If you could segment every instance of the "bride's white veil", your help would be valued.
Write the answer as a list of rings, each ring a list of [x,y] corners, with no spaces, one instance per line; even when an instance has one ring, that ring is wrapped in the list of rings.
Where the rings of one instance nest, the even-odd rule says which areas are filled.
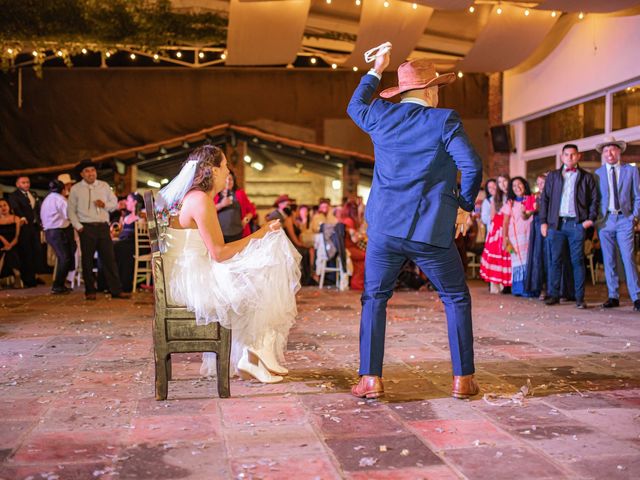
[[[159,191],[157,197],[155,206],[157,214],[164,220],[168,220],[168,216],[175,215],[179,211],[182,200],[192,187],[198,161],[194,159],[186,162],[177,176],[168,184]]]

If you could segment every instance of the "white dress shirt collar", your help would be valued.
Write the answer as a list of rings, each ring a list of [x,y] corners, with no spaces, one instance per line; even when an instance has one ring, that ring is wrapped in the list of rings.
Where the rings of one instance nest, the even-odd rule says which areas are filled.
[[[425,101],[421,99],[413,97],[407,97],[402,99],[400,103],[412,103],[420,105],[424,107],[430,107],[430,105]]]

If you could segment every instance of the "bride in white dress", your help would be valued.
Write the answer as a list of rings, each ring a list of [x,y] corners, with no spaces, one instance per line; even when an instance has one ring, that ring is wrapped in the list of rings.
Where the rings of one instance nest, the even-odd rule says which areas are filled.
[[[283,231],[278,220],[270,222],[248,237],[225,244],[213,197],[223,189],[229,172],[226,159],[221,149],[211,145],[205,145],[194,150],[177,177],[159,192],[156,204],[157,212],[167,226],[163,241],[163,255],[168,295],[172,303],[184,305],[195,314],[197,323],[201,325],[216,321],[232,330],[232,345],[231,360],[232,370],[245,378],[252,377],[264,383],[277,383],[289,372],[282,365],[289,332],[297,314],[295,295],[300,287],[300,256]],[[208,375],[215,372],[215,353],[204,353],[201,374]]]

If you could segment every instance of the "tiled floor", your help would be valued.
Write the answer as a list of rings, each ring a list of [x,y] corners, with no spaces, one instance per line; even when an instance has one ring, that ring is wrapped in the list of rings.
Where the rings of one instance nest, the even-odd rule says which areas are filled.
[[[300,315],[290,337],[287,359],[291,371],[284,384],[268,385],[233,379],[231,399],[217,399],[214,380],[198,378],[199,354],[175,355],[168,402],[154,401],[151,328],[152,296],[143,292],[129,302],[102,297],[96,302],[85,302],[80,292],[64,297],[48,296],[46,289],[0,291],[0,478],[15,479],[358,479],[541,479],[554,478],[640,479],[640,314],[632,312],[628,298],[620,309],[579,311],[569,303],[547,308],[538,301],[489,295],[483,283],[472,282],[477,373],[483,393],[512,396],[530,381],[532,393],[520,404],[494,405],[479,396],[470,401],[452,400],[445,319],[441,304],[431,292],[397,292],[390,303],[385,364],[386,397],[379,401],[363,401],[350,396],[347,389],[357,379],[359,306],[358,293],[304,288],[299,296]],[[602,285],[587,291],[592,306],[605,299]]]

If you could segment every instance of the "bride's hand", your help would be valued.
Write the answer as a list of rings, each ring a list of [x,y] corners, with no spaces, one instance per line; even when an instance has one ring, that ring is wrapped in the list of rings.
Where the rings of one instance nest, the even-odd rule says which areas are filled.
[[[257,233],[259,238],[263,238],[266,234],[272,231],[276,231],[281,229],[281,224],[280,220],[272,220],[267,223],[260,228]]]

